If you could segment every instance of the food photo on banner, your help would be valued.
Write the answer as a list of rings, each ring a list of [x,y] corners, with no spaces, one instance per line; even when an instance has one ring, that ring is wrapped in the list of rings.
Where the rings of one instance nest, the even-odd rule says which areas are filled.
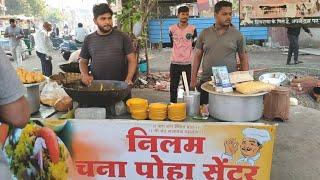
[[[280,0],[276,1],[264,0],[240,0],[240,26],[279,26],[298,25],[315,26],[319,26],[320,20],[320,0]]]
[[[12,176],[12,179],[60,179],[66,179],[71,178],[71,173],[73,170],[73,163],[69,151],[62,141],[53,130],[47,127],[44,127],[32,122],[28,124],[22,129],[17,128],[15,129],[10,129],[7,134],[1,132],[1,139],[5,139],[3,149],[4,158],[5,158],[9,165]],[[0,126],[6,126],[5,124],[1,124]]]

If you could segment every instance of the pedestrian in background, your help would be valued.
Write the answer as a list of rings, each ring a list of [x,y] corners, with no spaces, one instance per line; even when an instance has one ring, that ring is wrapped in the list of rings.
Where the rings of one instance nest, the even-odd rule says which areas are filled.
[[[44,75],[48,77],[52,75],[52,64],[51,59],[52,61],[52,57],[51,55],[53,51],[53,47],[52,42],[50,39],[50,37],[49,33],[52,29],[51,23],[45,22],[42,28],[38,30],[35,34],[35,48],[37,55],[40,58],[41,62],[43,76]]]
[[[75,42],[79,44],[82,44],[83,43],[85,38],[88,34],[87,30],[84,28],[82,23],[78,23],[78,26],[75,30]]]
[[[22,28],[18,27],[15,19],[10,19],[9,21],[10,25],[5,30],[5,32],[4,37],[10,39],[11,52],[12,56],[18,67],[22,66],[22,44],[21,40],[24,36],[24,34]]]
[[[303,26],[298,26],[300,27],[287,27],[287,34],[289,42],[289,49],[287,59],[287,65],[291,65],[291,62],[292,54],[294,54],[294,64],[304,63],[302,61],[298,61],[299,51],[299,37],[301,29],[302,27],[306,33],[308,33],[312,38],[313,36],[310,30],[310,29],[307,28]]]

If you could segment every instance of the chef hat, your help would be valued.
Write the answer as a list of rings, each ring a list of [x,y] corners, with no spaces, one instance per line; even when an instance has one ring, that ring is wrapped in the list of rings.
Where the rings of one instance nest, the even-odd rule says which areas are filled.
[[[243,135],[247,138],[252,138],[257,140],[260,144],[264,144],[266,142],[271,140],[271,138],[269,132],[266,130],[259,129],[253,128],[247,128],[243,130]]]

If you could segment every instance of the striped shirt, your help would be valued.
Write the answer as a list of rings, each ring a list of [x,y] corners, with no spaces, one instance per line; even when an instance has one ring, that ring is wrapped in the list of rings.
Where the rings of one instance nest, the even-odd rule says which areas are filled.
[[[127,64],[126,55],[133,53],[133,49],[131,41],[129,37],[124,33],[114,28],[111,33],[107,35],[99,35],[96,31],[86,37],[83,44],[80,55],[81,58],[89,60],[91,59],[91,72],[95,80],[113,80],[124,81],[127,75]]]

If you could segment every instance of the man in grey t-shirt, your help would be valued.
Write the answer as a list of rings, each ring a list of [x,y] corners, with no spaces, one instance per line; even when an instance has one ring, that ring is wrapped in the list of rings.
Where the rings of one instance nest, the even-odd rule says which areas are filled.
[[[15,19],[10,19],[9,22],[10,22],[10,26],[5,29],[5,32],[4,37],[8,38],[10,39],[11,51],[12,56],[18,67],[22,65],[22,45],[21,40],[24,36],[23,30],[19,27],[16,24],[16,23]]]
[[[229,72],[237,71],[237,64],[236,55],[238,54],[240,61],[240,70],[249,70],[248,60],[245,48],[245,42],[244,38],[240,32],[234,28],[231,23],[232,13],[232,3],[225,1],[219,1],[215,6],[215,16],[216,24],[202,31],[197,41],[196,45],[196,49],[192,71],[190,87],[193,88],[197,85],[197,74],[202,61],[202,66],[203,72],[201,76],[200,85],[205,82],[210,80],[212,73],[212,66],[227,66]],[[198,87],[201,91],[201,99],[200,97],[201,104],[208,104],[208,93],[202,90]]]
[[[28,121],[30,116],[30,112],[28,102],[24,96],[25,92],[25,88],[22,86],[21,82],[18,77],[9,60],[5,55],[2,49],[0,49],[0,107],[0,124],[2,123],[11,125],[15,127],[19,127],[21,128],[25,126]],[[8,165],[2,153],[0,153],[0,179],[3,180],[10,179],[9,176],[10,172],[9,171]],[[0,142],[0,150],[3,148]]]
[[[113,80],[124,81],[131,85],[134,74],[136,70],[137,65],[137,61],[134,53],[130,39],[127,35],[112,27],[112,18],[113,12],[106,3],[101,3],[93,6],[94,21],[98,28],[96,32],[94,32],[86,37],[83,45],[81,51],[79,64],[81,73],[82,82],[87,85],[91,84],[93,79],[100,80]],[[88,62],[91,58],[91,74],[89,74]]]

